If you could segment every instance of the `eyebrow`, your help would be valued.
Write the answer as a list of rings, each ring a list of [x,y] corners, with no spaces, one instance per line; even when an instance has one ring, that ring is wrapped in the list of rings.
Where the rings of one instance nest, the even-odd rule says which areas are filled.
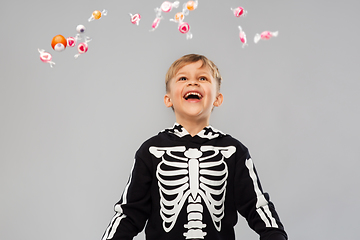
[[[207,71],[203,71],[197,74],[198,75],[205,75],[212,76],[211,73],[205,72]],[[179,75],[183,75],[181,74],[185,75],[188,73],[181,71],[180,71],[179,72],[175,74],[175,76]]]

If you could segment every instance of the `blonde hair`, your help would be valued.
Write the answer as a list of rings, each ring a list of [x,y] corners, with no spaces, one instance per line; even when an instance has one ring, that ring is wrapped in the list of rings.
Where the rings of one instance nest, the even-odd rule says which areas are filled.
[[[201,68],[205,66],[209,68],[212,76],[217,82],[218,91],[220,88],[222,78],[219,71],[217,66],[210,60],[206,57],[202,55],[196,54],[187,54],[178,59],[172,63],[166,74],[165,78],[166,90],[167,93],[169,89],[168,85],[170,81],[176,74],[179,70],[181,68],[188,64],[200,61],[202,61],[202,65]]]

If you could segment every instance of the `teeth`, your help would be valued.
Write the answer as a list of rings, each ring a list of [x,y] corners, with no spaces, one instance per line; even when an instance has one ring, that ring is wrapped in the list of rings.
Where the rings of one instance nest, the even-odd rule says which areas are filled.
[[[196,95],[200,98],[202,98],[202,95],[196,92],[191,92],[187,93],[184,97],[186,98],[191,95]]]

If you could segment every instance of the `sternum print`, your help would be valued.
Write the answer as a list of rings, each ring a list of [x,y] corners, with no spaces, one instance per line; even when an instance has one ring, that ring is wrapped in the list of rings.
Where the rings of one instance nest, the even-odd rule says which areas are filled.
[[[189,174],[190,180],[189,178],[190,186],[190,192],[194,200],[199,190],[199,161],[196,159],[190,159],[188,163],[189,167]]]
[[[206,224],[202,224],[202,219],[203,207],[201,204],[201,198],[198,194],[199,190],[199,171],[200,173],[199,164],[199,160],[194,158],[190,158],[188,162],[189,176],[190,190],[190,194],[188,198],[188,204],[187,208],[188,218],[188,223],[183,226],[189,230],[183,234],[188,239],[204,239],[204,237],[207,233],[202,231],[202,228],[206,228]],[[190,155],[188,151],[185,152],[185,156],[189,157],[191,156],[200,157],[203,154],[199,151],[197,152],[192,151]],[[199,156],[195,153],[200,153],[200,156]]]

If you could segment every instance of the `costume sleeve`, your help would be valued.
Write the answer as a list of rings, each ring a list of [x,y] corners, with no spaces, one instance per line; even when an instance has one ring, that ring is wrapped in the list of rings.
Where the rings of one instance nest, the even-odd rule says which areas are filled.
[[[132,168],[130,177],[119,202],[114,206],[115,214],[105,232],[101,240],[106,240],[110,239],[115,240],[125,240],[132,239],[143,229],[151,211],[150,192],[152,175],[150,171],[143,161],[138,157],[136,157]]]
[[[250,227],[259,234],[261,240],[287,240],[287,235],[276,211],[274,205],[270,200],[269,194],[263,192],[255,167],[248,151],[247,150],[246,154],[239,158],[236,164],[235,183],[235,193],[236,207],[239,213],[244,217],[245,217]]]

